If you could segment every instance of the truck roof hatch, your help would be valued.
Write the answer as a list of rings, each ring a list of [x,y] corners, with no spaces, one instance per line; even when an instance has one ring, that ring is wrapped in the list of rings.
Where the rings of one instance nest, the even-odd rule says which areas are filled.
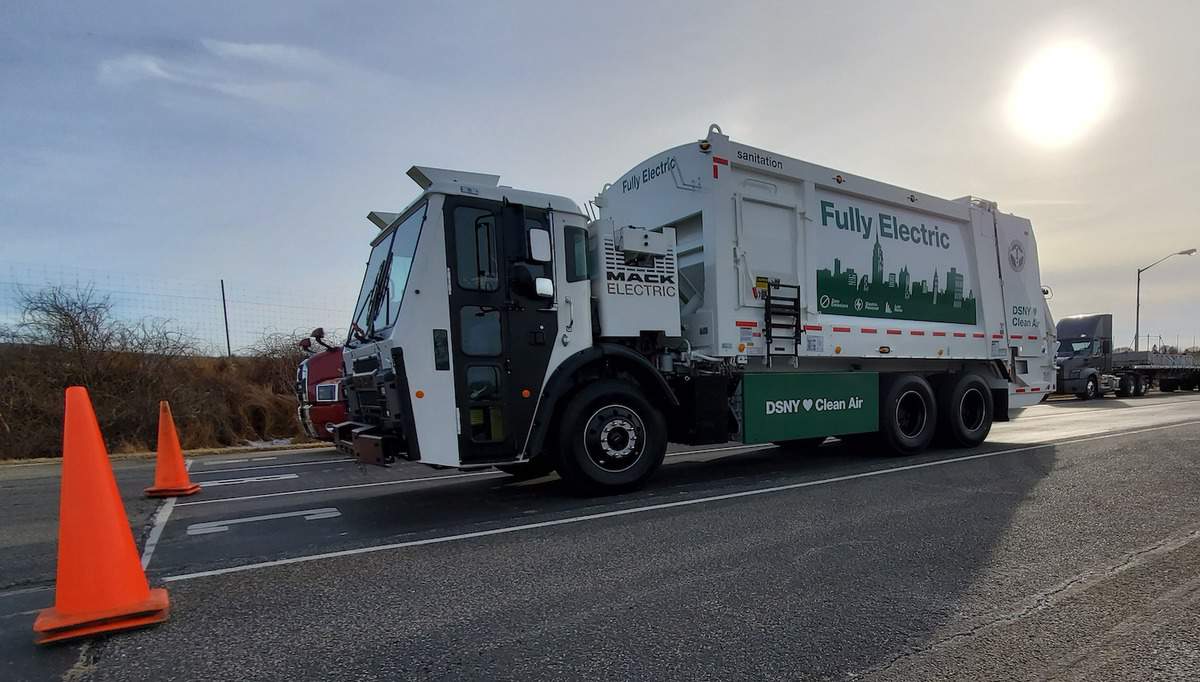
[[[412,166],[406,174],[424,190],[436,183],[461,184],[475,185],[489,187],[498,187],[499,175],[486,174],[418,166]]]

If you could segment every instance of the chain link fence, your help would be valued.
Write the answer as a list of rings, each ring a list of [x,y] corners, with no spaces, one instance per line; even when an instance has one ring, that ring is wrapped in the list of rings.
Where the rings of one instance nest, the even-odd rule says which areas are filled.
[[[69,290],[91,290],[96,296],[109,300],[114,317],[129,322],[147,321],[163,324],[190,338],[202,354],[214,356],[246,353],[274,336],[306,336],[314,327],[324,327],[330,339],[342,340],[346,332],[345,326],[354,300],[334,300],[328,293],[299,287],[293,290],[273,290],[219,277],[208,280],[171,279],[132,273],[63,266],[0,261],[0,328],[20,324],[24,299],[34,292],[57,287]]]

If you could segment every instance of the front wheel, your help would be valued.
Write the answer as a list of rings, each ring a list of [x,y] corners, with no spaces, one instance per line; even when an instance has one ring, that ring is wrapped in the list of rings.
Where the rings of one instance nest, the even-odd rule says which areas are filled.
[[[560,430],[558,472],[568,484],[582,491],[608,493],[632,489],[644,483],[663,462],[667,443],[666,423],[662,414],[651,405],[635,385],[615,380],[602,380],[587,385],[572,398],[564,412]]]
[[[1091,400],[1099,397],[1099,385],[1095,376],[1093,376],[1088,378],[1085,386],[1084,392],[1076,395],[1078,398],[1084,400]]]

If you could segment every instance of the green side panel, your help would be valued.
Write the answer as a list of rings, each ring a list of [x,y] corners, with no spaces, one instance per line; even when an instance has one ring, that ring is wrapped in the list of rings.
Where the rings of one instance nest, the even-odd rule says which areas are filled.
[[[748,444],[875,431],[878,427],[879,374],[871,372],[830,372],[826,373],[751,373],[743,376],[744,442]]]

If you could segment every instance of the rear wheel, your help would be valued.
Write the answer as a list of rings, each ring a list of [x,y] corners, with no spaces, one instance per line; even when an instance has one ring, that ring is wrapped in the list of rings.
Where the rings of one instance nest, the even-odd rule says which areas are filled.
[[[1165,379],[1160,380],[1159,389],[1162,392],[1170,393],[1176,391],[1178,386],[1175,380]]]
[[[993,423],[993,402],[991,392],[986,383],[977,375],[968,373],[956,378],[948,377],[939,390],[940,431],[944,441],[953,446],[969,448],[979,446],[986,438]]]
[[[1133,395],[1139,397],[1144,396],[1148,387],[1148,380],[1141,375],[1134,375],[1133,384]]]
[[[879,435],[882,441],[893,453],[905,455],[919,453],[927,448],[935,435],[937,424],[937,407],[934,393],[928,381],[918,375],[899,375],[885,384],[884,397],[880,407],[880,426]]]
[[[1120,377],[1116,391],[1117,396],[1122,397],[1129,397],[1133,391],[1133,381],[1127,374]]]
[[[563,414],[559,441],[560,451],[557,466],[560,476],[573,487],[587,492],[617,492],[634,488],[645,482],[662,463],[666,450],[666,424],[663,415],[651,405],[636,386],[618,380],[602,380],[587,385],[572,398]]]

